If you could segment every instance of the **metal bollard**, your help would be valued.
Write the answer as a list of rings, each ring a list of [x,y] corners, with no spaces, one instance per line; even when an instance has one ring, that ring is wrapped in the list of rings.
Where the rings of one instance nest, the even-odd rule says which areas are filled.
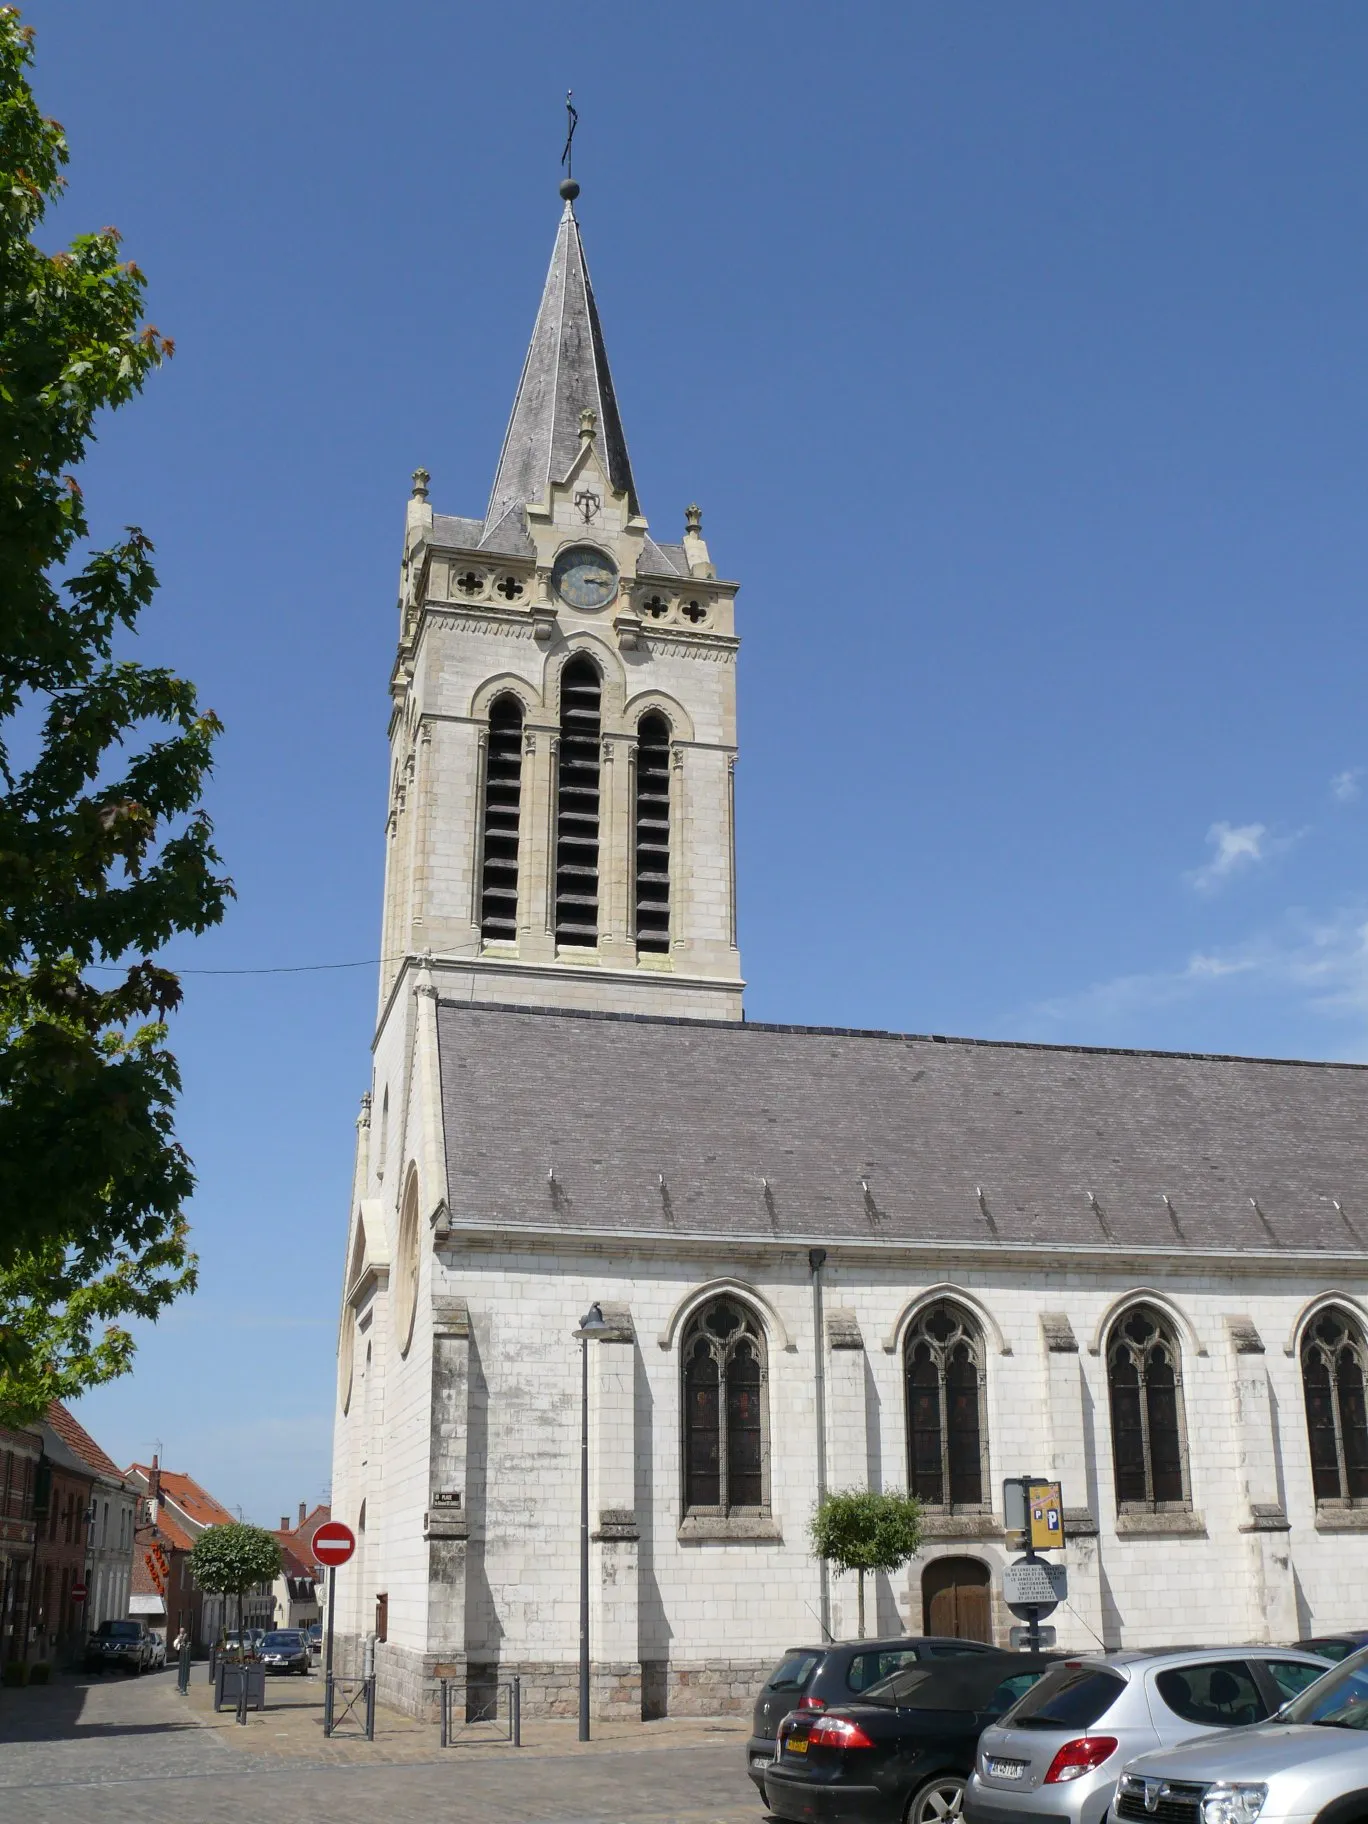
[[[440,1681],[440,1746],[444,1748],[450,1746],[449,1731],[449,1680],[443,1677]]]
[[[521,1682],[520,1675],[514,1674],[512,1680],[511,1704],[512,1708],[512,1744],[516,1748],[521,1746]]]
[[[187,1696],[190,1682],[191,1656],[191,1646],[188,1638],[183,1644],[179,1653],[177,1687],[179,1694]]]

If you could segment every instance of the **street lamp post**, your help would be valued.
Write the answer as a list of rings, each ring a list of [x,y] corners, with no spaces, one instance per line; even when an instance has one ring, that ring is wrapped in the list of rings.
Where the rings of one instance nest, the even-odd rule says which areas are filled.
[[[579,1716],[578,1739],[586,1743],[590,1738],[589,1525],[589,1461],[588,1438],[589,1398],[588,1343],[605,1335],[611,1328],[605,1319],[599,1301],[594,1301],[573,1334],[581,1346],[581,1453],[580,1508]]]

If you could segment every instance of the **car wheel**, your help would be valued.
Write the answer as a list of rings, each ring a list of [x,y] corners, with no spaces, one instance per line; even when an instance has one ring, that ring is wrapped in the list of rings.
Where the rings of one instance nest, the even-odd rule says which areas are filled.
[[[915,1793],[905,1813],[905,1824],[957,1824],[961,1818],[966,1781],[963,1777],[949,1773],[943,1773],[930,1780]]]

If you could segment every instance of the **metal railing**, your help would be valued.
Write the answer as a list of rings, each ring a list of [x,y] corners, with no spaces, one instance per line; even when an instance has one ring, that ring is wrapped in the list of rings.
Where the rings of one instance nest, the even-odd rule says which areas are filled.
[[[521,1678],[515,1674],[508,1680],[490,1684],[482,1681],[478,1684],[444,1678],[440,1680],[440,1699],[441,1747],[476,1741],[506,1741],[516,1748],[521,1747]]]
[[[354,1680],[329,1673],[325,1679],[324,1708],[324,1737],[348,1737],[370,1741],[374,1739],[376,1682],[374,1674]]]

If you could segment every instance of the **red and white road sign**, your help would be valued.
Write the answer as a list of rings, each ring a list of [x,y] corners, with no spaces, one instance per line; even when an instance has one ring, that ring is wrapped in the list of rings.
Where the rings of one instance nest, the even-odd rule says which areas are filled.
[[[72,1601],[83,1602],[87,1595],[87,1587],[84,1582],[77,1582],[72,1584],[70,1594]]]
[[[356,1541],[354,1533],[346,1524],[339,1521],[330,1521],[321,1525],[314,1534],[312,1545],[314,1559],[327,1566],[338,1566],[348,1561],[355,1551]]]

